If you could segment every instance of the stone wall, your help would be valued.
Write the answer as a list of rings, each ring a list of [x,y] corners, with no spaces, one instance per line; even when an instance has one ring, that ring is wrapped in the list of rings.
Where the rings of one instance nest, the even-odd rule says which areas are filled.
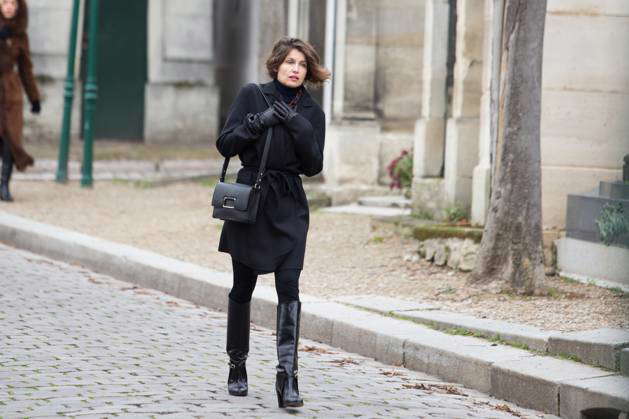
[[[150,143],[164,143],[176,141],[180,143],[203,143],[211,141],[218,134],[218,108],[219,94],[214,82],[213,53],[213,0],[187,0],[183,2],[175,2],[164,0],[149,0],[148,32],[149,76],[146,88],[145,111],[145,142]]]
[[[218,127],[218,94],[214,84],[213,51],[213,0],[189,0],[179,3],[169,2],[165,0],[148,0],[148,80],[145,92],[145,130],[144,135],[146,143],[178,141],[183,142],[206,142],[217,134]],[[25,112],[26,122],[25,135],[54,141],[59,138],[63,105],[63,92],[66,73],[68,42],[73,0],[29,0],[30,18],[29,31],[35,73],[38,77],[43,99],[41,115],[35,117]],[[72,136],[78,136],[80,122],[81,86],[77,81],[75,88],[74,110],[72,121]],[[81,23],[79,29],[79,39],[81,39]]]
[[[376,186],[388,183],[386,167],[403,149],[412,149],[414,122],[421,114],[423,24],[424,20],[424,1],[408,0],[342,0],[337,2],[336,45],[337,50],[333,75],[334,86],[332,123],[326,136],[326,151],[324,174],[326,181],[333,185],[351,185]]]
[[[545,226],[565,226],[566,201],[568,193],[580,193],[594,189],[599,181],[620,179],[622,158],[629,150],[629,88],[629,2],[622,0],[549,0],[545,39],[542,110],[542,148],[543,214]]]
[[[480,102],[482,90],[482,77],[484,18],[484,10],[479,6],[480,0],[457,0],[456,60],[454,70],[453,102],[451,118],[448,119],[446,132],[445,169],[444,175],[446,199],[450,206],[454,205],[466,209],[471,206],[472,196],[472,176],[474,168],[478,162]]]
[[[629,150],[629,119],[621,116],[629,114],[629,34],[629,2],[621,0],[548,0],[548,7],[544,50],[541,137],[542,171],[542,205],[543,223],[546,228],[564,228],[565,224],[567,195],[593,190],[600,181],[620,179],[622,158]],[[489,196],[489,157],[491,150],[490,80],[492,71],[492,46],[496,45],[496,0],[486,0],[485,5],[486,15],[485,28],[492,28],[486,34],[484,54],[479,146],[480,162],[474,170],[472,221],[476,224],[484,224]]]
[[[63,108],[63,97],[67,60],[67,47],[72,10],[72,0],[29,0],[29,35],[34,71],[38,79],[38,85],[42,98],[42,111],[40,115],[35,116],[30,113],[30,104],[26,100],[24,106],[25,127],[24,135],[27,142],[33,138],[44,139],[50,141],[58,139],[61,125],[61,112]],[[80,100],[76,99],[76,94],[81,91],[78,84],[75,91],[74,114],[72,125],[72,135],[78,135],[79,125]]]

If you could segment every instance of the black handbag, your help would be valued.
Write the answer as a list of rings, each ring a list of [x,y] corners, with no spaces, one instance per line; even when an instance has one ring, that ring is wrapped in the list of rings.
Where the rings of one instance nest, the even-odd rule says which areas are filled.
[[[266,167],[272,134],[272,127],[268,127],[267,131],[263,153],[255,182],[252,186],[238,183],[226,183],[225,178],[230,158],[225,158],[220,179],[214,190],[211,203],[213,210],[212,214],[213,218],[230,221],[252,224],[256,222],[261,192],[261,183]],[[266,97],[257,84],[256,86],[264,98],[268,106],[270,105]]]

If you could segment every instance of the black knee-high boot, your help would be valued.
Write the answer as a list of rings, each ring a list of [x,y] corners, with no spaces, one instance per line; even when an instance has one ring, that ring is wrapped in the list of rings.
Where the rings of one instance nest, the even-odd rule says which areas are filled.
[[[277,311],[277,344],[278,362],[276,378],[276,389],[279,407],[299,407],[303,406],[303,400],[300,396],[299,392],[297,375],[298,371],[297,358],[300,323],[300,317],[301,305],[300,301],[291,301],[278,304]]]
[[[230,298],[228,304],[227,337],[227,345],[226,349],[230,359],[229,364],[228,393],[234,396],[246,396],[248,392],[248,382],[246,368],[246,360],[248,356],[249,348],[250,322],[250,302],[244,303],[237,303]]]
[[[2,166],[0,176],[0,200],[5,201],[13,201],[13,198],[10,193],[9,188],[9,183],[11,178],[13,167],[13,157],[8,145],[5,139],[2,143]]]

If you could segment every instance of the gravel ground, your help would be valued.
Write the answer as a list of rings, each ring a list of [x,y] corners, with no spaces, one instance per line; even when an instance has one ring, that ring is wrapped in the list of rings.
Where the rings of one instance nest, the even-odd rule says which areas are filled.
[[[312,215],[305,266],[300,286],[303,293],[330,298],[346,295],[382,295],[415,301],[424,301],[445,309],[485,318],[519,322],[549,330],[570,331],[609,327],[629,328],[629,295],[554,277],[545,279],[545,285],[550,292],[544,297],[526,297],[493,293],[469,284],[467,275],[421,261],[415,262],[404,259],[417,249],[417,241],[402,236],[389,226],[373,222],[369,216],[325,213],[314,211]],[[80,188],[76,182],[65,186],[54,183],[14,182],[12,191],[17,202],[0,204],[0,210],[106,239],[147,249],[161,254],[222,271],[229,271],[231,267],[229,256],[217,251],[221,222],[210,217],[209,202],[212,189],[198,183],[183,183],[155,188],[144,188],[127,184],[100,182],[93,190]],[[259,283],[273,284],[272,274],[260,277]]]

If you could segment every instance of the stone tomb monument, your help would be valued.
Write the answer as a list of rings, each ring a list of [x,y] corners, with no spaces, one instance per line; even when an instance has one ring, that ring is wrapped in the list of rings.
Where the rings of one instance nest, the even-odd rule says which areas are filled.
[[[566,237],[557,241],[558,257],[559,274],[579,280],[594,280],[603,285],[622,288],[629,292],[629,155],[625,155],[622,181],[608,182],[600,182],[599,187],[590,193],[568,195],[567,206]]]

